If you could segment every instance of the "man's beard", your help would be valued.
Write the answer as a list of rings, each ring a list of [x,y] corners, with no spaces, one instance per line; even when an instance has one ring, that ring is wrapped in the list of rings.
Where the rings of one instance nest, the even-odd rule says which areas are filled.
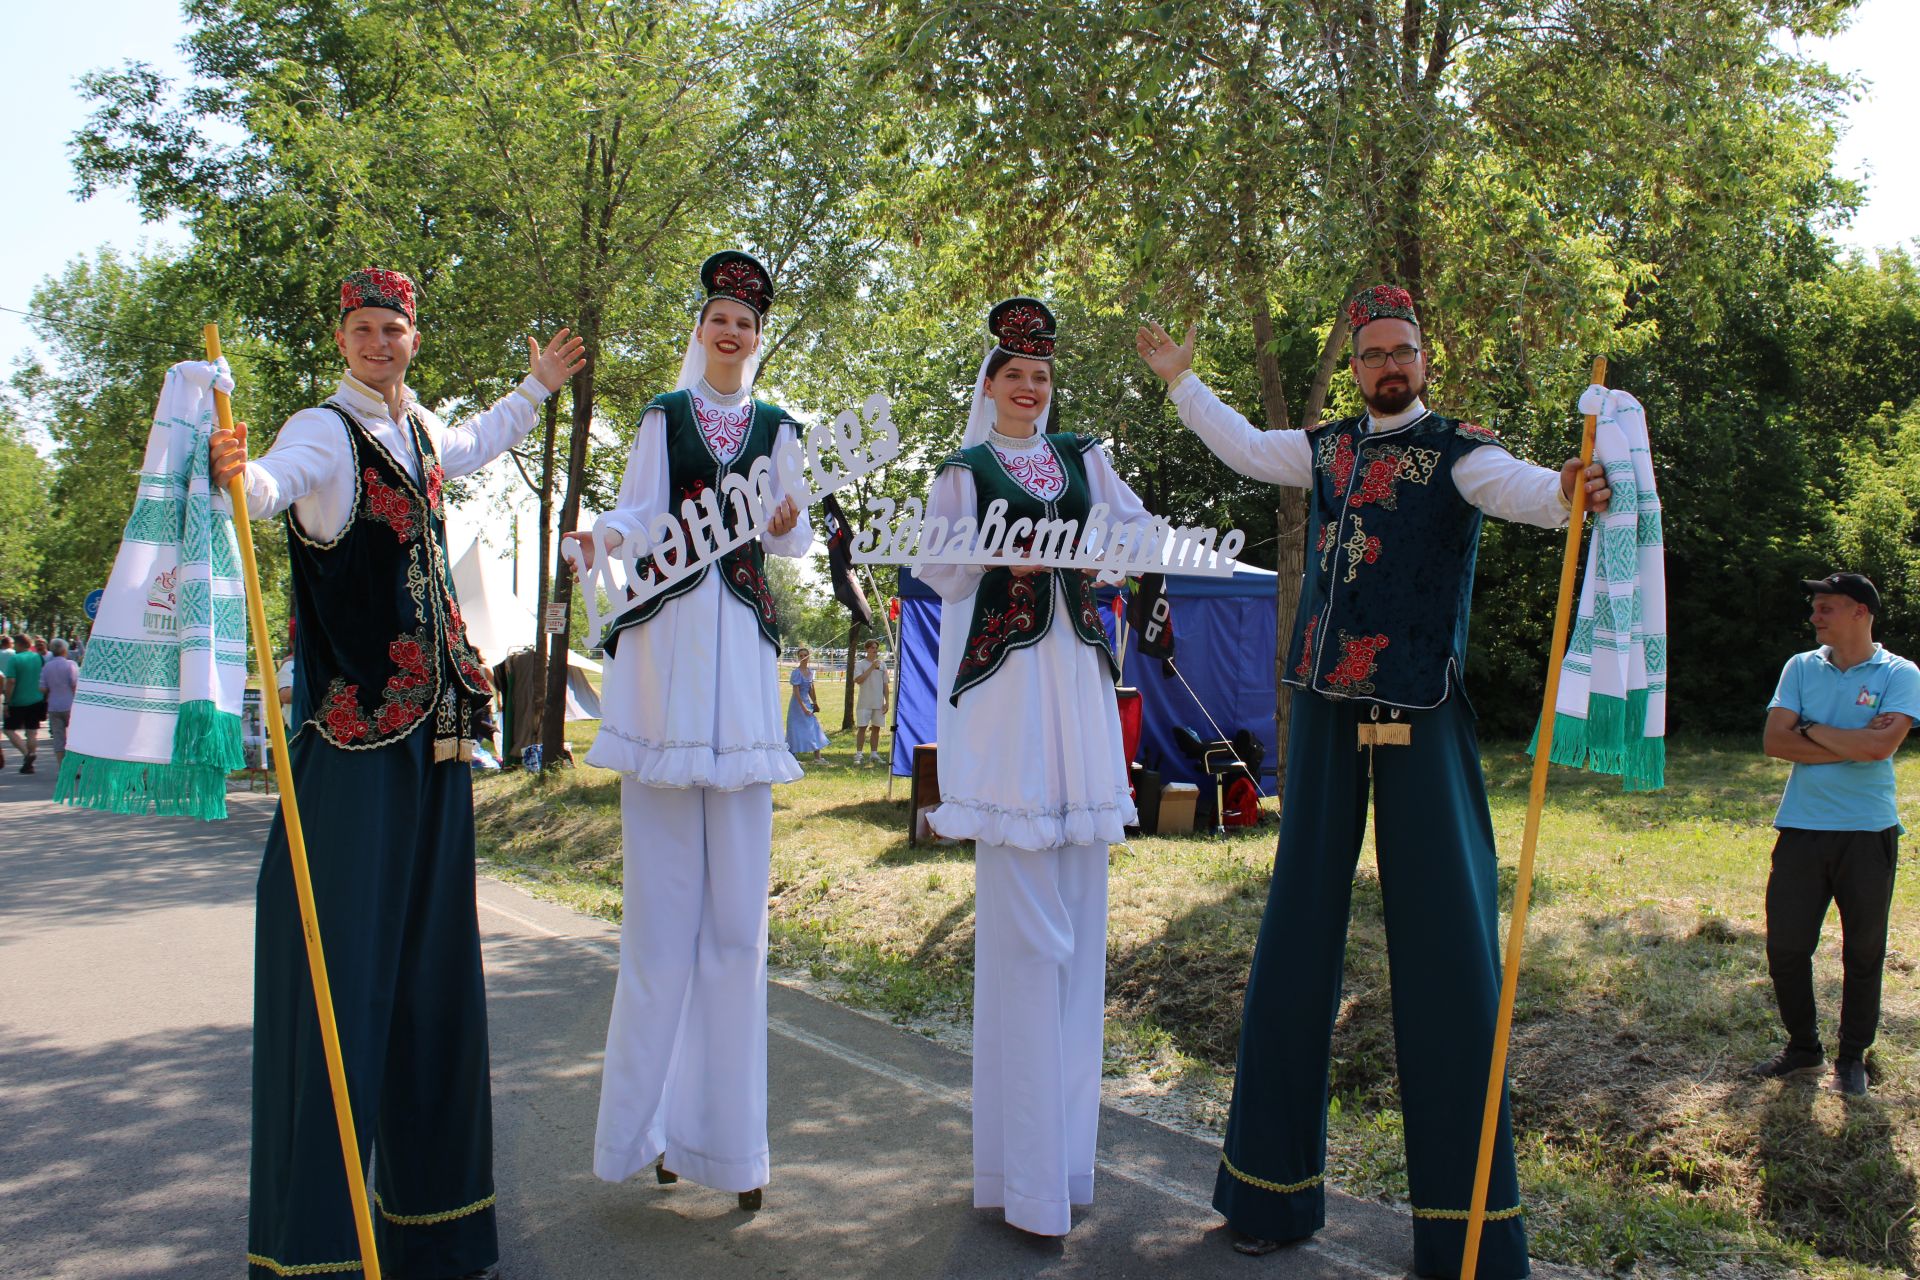
[[[1400,383],[1378,386],[1372,394],[1364,397],[1368,409],[1376,416],[1390,416],[1403,412],[1417,400],[1423,387],[1416,387],[1410,378]]]

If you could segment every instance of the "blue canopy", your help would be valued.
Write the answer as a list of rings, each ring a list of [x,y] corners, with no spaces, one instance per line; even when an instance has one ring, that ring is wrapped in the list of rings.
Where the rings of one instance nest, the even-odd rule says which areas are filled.
[[[1271,796],[1278,755],[1276,738],[1275,573],[1238,565],[1231,577],[1169,576],[1166,580],[1176,640],[1175,674],[1163,673],[1161,662],[1138,656],[1131,632],[1123,670],[1125,683],[1140,690],[1144,720],[1138,761],[1160,772],[1166,781],[1202,782],[1200,771],[1179,751],[1173,736],[1176,727],[1191,727],[1205,740],[1248,729],[1267,747],[1259,789]],[[941,599],[903,566],[898,576],[901,610],[892,769],[896,775],[910,775],[913,747],[935,738]],[[1099,593],[1110,641],[1117,630],[1111,603],[1117,589],[1103,586]]]

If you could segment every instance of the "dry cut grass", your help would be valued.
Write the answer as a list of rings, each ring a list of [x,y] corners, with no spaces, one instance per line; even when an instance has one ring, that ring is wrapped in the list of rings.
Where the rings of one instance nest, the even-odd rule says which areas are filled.
[[[1743,742],[1674,744],[1666,792],[1625,796],[1612,781],[1557,770],[1544,826],[1514,1043],[1513,1096],[1536,1255],[1611,1271],[1879,1276],[1916,1273],[1916,1170],[1920,1168],[1920,1009],[1920,900],[1910,876],[1897,887],[1874,1096],[1851,1102],[1812,1083],[1749,1083],[1742,1071],[1776,1047],[1777,1029],[1765,964],[1763,902],[1773,810],[1786,772]],[[907,843],[904,780],[888,800],[885,768],[854,769],[851,734],[836,734],[826,762],[800,783],[777,789],[771,902],[774,961],[832,978],[843,998],[904,1021],[966,1018],[972,957],[973,871],[966,849]],[[1107,1069],[1122,1093],[1165,1094],[1189,1128],[1218,1131],[1229,1089],[1245,978],[1270,878],[1272,825],[1232,838],[1142,838],[1112,851]],[[1356,882],[1343,1005],[1335,1038],[1331,1159],[1335,1179],[1353,1193],[1404,1200],[1405,1188],[1379,883],[1369,847]],[[496,867],[596,915],[619,918],[620,858],[615,776],[585,768],[539,783],[511,774],[481,784],[481,845]],[[1503,864],[1503,910],[1510,901],[1530,763],[1512,744],[1488,748],[1485,761]],[[1839,995],[1838,928],[1832,920],[1818,961],[1823,1014],[1830,1037]],[[1913,813],[1920,769],[1910,757],[1899,764],[1904,809]],[[838,724],[838,687],[821,683],[825,722]],[[583,750],[593,726],[574,727]]]

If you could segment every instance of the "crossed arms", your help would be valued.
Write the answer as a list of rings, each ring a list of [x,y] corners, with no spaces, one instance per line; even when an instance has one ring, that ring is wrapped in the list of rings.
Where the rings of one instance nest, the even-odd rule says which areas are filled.
[[[1767,756],[1795,763],[1822,764],[1850,761],[1877,761],[1891,758],[1912,727],[1912,717],[1899,713],[1883,713],[1874,717],[1865,728],[1848,730],[1817,723],[1808,726],[1804,735],[1794,727],[1801,721],[1798,713],[1788,707],[1774,707],[1769,712],[1763,739],[1763,751]]]

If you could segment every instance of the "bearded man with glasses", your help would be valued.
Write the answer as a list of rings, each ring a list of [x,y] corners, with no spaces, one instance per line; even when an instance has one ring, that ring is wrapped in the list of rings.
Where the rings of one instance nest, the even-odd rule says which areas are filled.
[[[1181,419],[1224,463],[1252,478],[1311,490],[1307,561],[1285,680],[1294,687],[1281,828],[1272,883],[1247,987],[1235,1091],[1214,1198],[1243,1253],[1260,1254],[1311,1235],[1325,1223],[1325,1146],[1331,1033],[1338,1015],[1352,882],[1371,798],[1392,978],[1392,1000],[1418,1275],[1454,1277],[1460,1265],[1500,983],[1495,850],[1471,707],[1462,684],[1473,572],[1483,514],[1549,528],[1565,526],[1575,485],[1585,480],[1589,510],[1606,511],[1611,495],[1601,467],[1571,459],[1558,472],[1517,460],[1489,429],[1430,411],[1423,402],[1429,362],[1411,295],[1387,284],[1364,290],[1347,305],[1354,346],[1350,366],[1367,412],[1304,430],[1258,431],[1192,374],[1194,331],[1178,344],[1152,322],[1137,333],[1138,353],[1165,382]],[[1527,1276],[1530,1267],[1504,1098],[1478,1273],[1482,1279]]]

